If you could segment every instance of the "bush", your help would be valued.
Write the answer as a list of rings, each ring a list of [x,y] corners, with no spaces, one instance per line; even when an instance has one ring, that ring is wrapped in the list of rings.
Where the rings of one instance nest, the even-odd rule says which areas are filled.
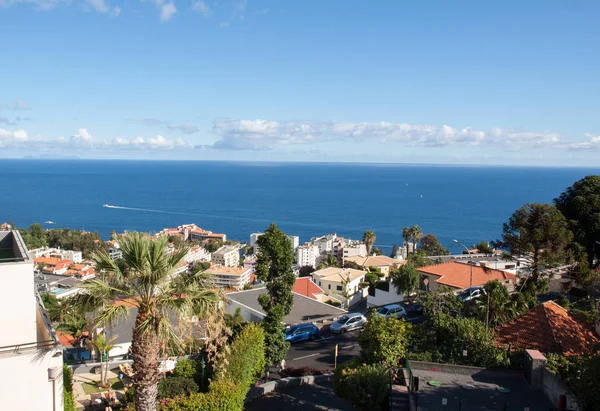
[[[171,398],[182,395],[187,395],[198,392],[199,388],[193,378],[181,377],[168,377],[159,381],[158,388],[158,398],[161,399],[167,398]]]
[[[326,301],[326,304],[336,307],[341,307],[341,302],[334,300],[329,299],[329,300]]]
[[[200,367],[198,362],[194,360],[190,359],[181,359],[177,361],[174,371],[173,369],[173,374],[175,377],[190,378],[195,378],[197,375]]]
[[[128,388],[124,391],[124,400],[125,404],[129,407],[134,406],[135,402],[135,391],[133,386]]]
[[[183,396],[170,400],[161,400],[158,411],[181,411],[192,410],[215,411],[242,411],[244,407],[244,402],[251,385],[258,380],[264,371],[265,366],[264,345],[264,331],[258,324],[247,324],[232,343],[230,351],[221,361],[217,369],[225,369],[224,373],[215,376],[206,393],[194,393],[187,397]]]
[[[392,318],[387,319],[384,317],[373,314],[370,317],[358,339],[360,345],[362,350],[362,355],[367,363],[376,363],[385,362],[391,365],[398,364],[399,360],[405,357],[409,331],[411,326],[403,320]]]
[[[73,374],[71,369],[66,363],[63,367],[63,385],[64,407],[64,411],[75,411],[75,404],[72,393],[73,389]]]
[[[359,360],[351,360],[336,369],[334,373],[334,390],[335,394],[351,403],[355,409],[373,411],[382,409],[386,403],[389,393],[390,376],[385,366],[381,364],[361,364]]]
[[[316,369],[309,367],[301,367],[297,368],[289,367],[279,372],[279,374],[282,378],[291,377],[299,377],[313,375],[321,375],[325,373],[321,370]]]

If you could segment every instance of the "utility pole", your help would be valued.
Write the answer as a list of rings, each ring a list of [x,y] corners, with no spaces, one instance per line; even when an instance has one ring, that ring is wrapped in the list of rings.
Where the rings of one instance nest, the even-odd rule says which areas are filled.
[[[488,332],[489,324],[489,319],[490,301],[490,294],[488,291],[487,296],[487,305],[486,322],[486,333]]]

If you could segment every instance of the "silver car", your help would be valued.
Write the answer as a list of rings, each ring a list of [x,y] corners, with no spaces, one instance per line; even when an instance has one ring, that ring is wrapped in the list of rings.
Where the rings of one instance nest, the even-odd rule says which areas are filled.
[[[367,322],[367,318],[363,314],[359,313],[349,313],[339,318],[336,322],[332,323],[330,327],[330,331],[334,333],[340,333],[363,328],[364,324]]]

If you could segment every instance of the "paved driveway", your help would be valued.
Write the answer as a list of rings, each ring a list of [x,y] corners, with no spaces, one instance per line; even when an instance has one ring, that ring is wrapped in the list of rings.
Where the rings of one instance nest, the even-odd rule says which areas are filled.
[[[307,385],[303,386],[284,389],[280,392],[268,394],[245,405],[245,411],[275,411],[279,410],[284,411],[298,410],[309,411],[352,411],[353,408],[334,394],[331,386],[327,385]]]

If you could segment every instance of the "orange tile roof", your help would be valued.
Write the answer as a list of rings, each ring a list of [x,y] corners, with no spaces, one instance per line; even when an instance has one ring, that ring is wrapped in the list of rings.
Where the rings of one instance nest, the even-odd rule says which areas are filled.
[[[312,299],[316,300],[316,294],[323,294],[324,292],[318,285],[311,281],[309,277],[303,277],[301,278],[297,278],[293,287],[292,292],[299,294]]]
[[[251,270],[248,268],[231,267],[225,266],[215,265],[206,270],[205,269],[205,273],[210,274],[233,275],[241,276]]]
[[[74,264],[72,260],[56,258],[54,257],[39,257],[34,259],[34,263],[36,264],[40,264],[41,263],[47,265],[57,265],[62,264],[63,266],[65,265],[69,265]]]
[[[472,267],[472,286],[481,286],[492,280],[498,280],[502,281],[509,280],[513,281],[517,277],[513,274],[495,269],[484,268],[480,266],[471,266],[467,264],[452,261],[449,262],[417,268],[419,272],[432,275],[439,276],[435,281],[440,284],[460,289],[468,288],[470,285],[470,271]]]
[[[60,331],[56,331],[56,335],[58,339],[60,344],[64,347],[70,348],[71,346],[72,348],[75,343],[75,338],[71,335]]]
[[[563,307],[551,301],[539,305],[512,321],[498,328],[496,332],[496,343],[505,346],[509,344],[513,347],[524,349],[535,349],[545,353],[556,353],[568,356],[577,356],[600,352],[600,338],[588,327],[573,317]]]

